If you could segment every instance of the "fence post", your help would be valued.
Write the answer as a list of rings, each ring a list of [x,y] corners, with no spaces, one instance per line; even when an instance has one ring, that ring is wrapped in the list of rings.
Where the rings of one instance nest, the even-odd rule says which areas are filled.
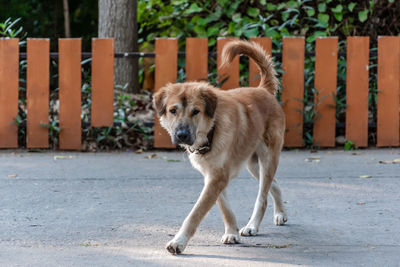
[[[207,81],[208,75],[208,38],[186,38],[186,59],[185,63],[186,67],[186,81],[199,81],[203,80]]]
[[[82,134],[81,123],[81,39],[59,39],[59,121],[60,130],[59,141],[59,145],[60,149],[68,149],[77,150],[81,149],[81,138]]]
[[[346,78],[346,139],[352,141],[358,147],[364,147],[368,146],[368,113],[369,77],[369,37],[347,37],[347,55]]]
[[[92,40],[92,92],[91,115],[91,127],[108,127],[113,125],[113,114],[114,92],[114,38],[99,39],[96,38]]]
[[[18,115],[18,94],[19,72],[19,40],[14,38],[12,39],[5,39],[1,38],[0,41],[0,148],[18,148],[18,127],[15,121]]]
[[[284,145],[287,147],[299,147],[303,146],[303,114],[304,106],[303,102],[304,96],[304,64],[305,42],[304,37],[284,37],[282,47],[282,66],[283,70],[282,85],[283,89],[282,94],[283,108],[286,115],[286,128],[285,141]]]
[[[155,44],[155,51],[156,55],[155,64],[155,86],[154,90],[155,92],[167,84],[171,82],[171,83],[176,82],[177,76],[178,45],[178,40],[175,38],[157,38]],[[166,130],[162,128],[158,119],[155,115],[154,134],[154,146],[157,148],[175,148],[171,141],[170,137]]]
[[[44,126],[49,124],[49,62],[50,58],[49,51],[50,43],[48,39],[28,39],[27,42],[27,148],[49,148],[49,142],[48,129]]]
[[[217,41],[217,67],[218,83],[222,83],[221,88],[222,89],[226,90],[236,88],[240,87],[239,86],[239,56],[235,57],[230,65],[222,69],[220,68],[221,64],[221,59],[223,48],[225,44],[233,40],[238,40],[238,38],[230,37],[226,38],[218,38]]]
[[[400,76],[400,37],[390,36],[378,36],[378,84],[377,123],[377,146],[399,146],[399,98]]]
[[[313,140],[314,146],[323,147],[335,147],[336,119],[336,107],[335,98],[337,86],[337,73],[338,41],[338,37],[329,37],[327,38],[317,38],[315,48],[315,86],[316,92],[314,95],[314,103],[315,111],[313,135]]]
[[[258,86],[260,82],[260,72],[258,67],[255,63],[254,60],[250,59],[249,62],[249,87],[258,87]],[[250,38],[250,41],[254,42],[262,46],[266,52],[270,55],[271,55],[272,49],[272,42],[271,38],[263,37],[252,37],[254,38]]]

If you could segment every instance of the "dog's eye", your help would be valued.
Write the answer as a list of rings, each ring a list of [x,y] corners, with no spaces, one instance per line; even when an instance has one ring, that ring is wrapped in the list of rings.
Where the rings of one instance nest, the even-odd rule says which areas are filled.
[[[193,116],[197,115],[200,111],[196,109],[195,108],[192,112],[192,116]]]
[[[174,115],[176,115],[176,108],[172,108],[169,112]]]

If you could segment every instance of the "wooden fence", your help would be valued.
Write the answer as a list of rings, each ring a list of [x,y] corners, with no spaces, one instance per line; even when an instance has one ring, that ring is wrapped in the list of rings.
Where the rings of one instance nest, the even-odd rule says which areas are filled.
[[[81,149],[81,39],[60,39],[58,44],[59,50],[59,126],[61,130],[59,137],[59,149],[77,150]],[[400,66],[400,37],[379,37],[378,42],[378,64],[377,147],[399,146]],[[49,72],[50,64],[49,39],[27,39],[27,114],[26,135],[28,148],[49,148],[48,129],[42,125],[49,124]],[[346,104],[346,138],[353,141],[357,147],[368,147],[368,113],[369,37],[347,37]],[[336,124],[334,96],[336,92],[338,49],[338,38],[317,38],[315,48],[315,65],[316,111],[319,115],[313,124],[314,144],[321,147],[335,147]],[[303,147],[303,117],[305,40],[301,37],[285,37],[282,44],[282,66],[283,70],[282,83],[282,101],[287,120],[287,129],[285,140],[285,147]],[[18,148],[18,129],[15,121],[18,113],[19,51],[18,39],[0,39],[0,148]],[[109,126],[113,125],[114,55],[113,39],[92,39],[92,74],[91,127]],[[178,43],[177,39],[161,38],[156,40],[155,51],[156,55],[155,82],[155,90],[177,79]],[[186,38],[186,76],[188,81],[206,79],[208,72],[208,40],[204,38]],[[218,71],[219,78],[229,74],[229,78],[222,86],[222,90],[239,87],[239,61],[237,57],[229,67]],[[154,128],[154,145],[158,148],[173,148],[169,136],[160,126],[156,118]],[[249,86],[256,86],[258,71],[253,61],[249,62]],[[220,57],[223,46],[232,38],[222,38],[217,40],[217,65],[220,66]],[[263,46],[271,54],[272,41],[268,38],[250,38]]]
[[[378,37],[378,89],[377,120],[377,146],[381,147],[394,146],[399,146],[400,76],[400,37]],[[368,141],[369,49],[369,37],[347,37],[346,104],[346,138],[354,142],[357,147],[368,147]],[[338,37],[329,38],[317,38],[315,46],[315,108],[318,115],[313,124],[313,141],[315,146],[322,147],[335,147],[336,123],[335,97],[337,85]],[[303,117],[305,40],[301,37],[285,37],[282,44],[282,96],[283,108],[286,115],[286,126],[285,147],[300,147],[304,146],[303,137]],[[155,91],[169,82],[175,82],[177,78],[178,43],[177,39],[156,39],[156,72]],[[206,38],[186,38],[186,76],[188,81],[206,79],[208,72],[208,47]],[[239,87],[239,61],[237,57],[228,68],[222,70],[218,69],[218,76],[223,77],[227,74],[230,78],[221,86],[223,90]],[[155,147],[164,148],[169,148],[173,147],[166,131],[162,129],[156,119],[154,141]],[[257,68],[251,60],[249,66],[249,83],[251,87],[259,84],[256,78],[258,72]],[[266,52],[271,53],[272,42],[270,38],[249,38],[265,47]],[[225,43],[233,38],[219,38],[217,42],[217,65],[219,68],[222,49]]]

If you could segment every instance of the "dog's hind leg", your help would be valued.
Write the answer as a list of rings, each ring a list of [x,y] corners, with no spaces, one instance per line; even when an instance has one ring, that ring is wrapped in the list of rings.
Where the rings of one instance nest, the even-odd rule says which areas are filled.
[[[255,165],[251,158],[247,167],[254,177],[259,177],[259,189],[256,201],[252,215],[247,225],[240,230],[240,234],[244,236],[255,235],[257,234],[259,227],[264,215],[267,205],[267,198],[269,190],[271,189],[271,194],[274,201],[274,220],[277,225],[282,225],[286,219],[286,217],[281,198],[281,192],[275,180],[274,182],[274,176],[278,165],[280,152],[282,145],[282,140],[278,134],[276,138],[270,137],[269,140],[268,146],[264,143],[260,144],[256,151],[258,158],[259,169],[257,173],[256,163]]]
[[[222,237],[221,242],[225,244],[233,244],[238,243],[240,242],[237,224],[235,216],[230,207],[227,197],[226,190],[223,190],[220,195],[217,201],[217,202],[222,214],[225,227],[225,233]]]
[[[269,192],[270,192],[274,203],[274,221],[275,225],[281,226],[282,225],[287,221],[287,217],[283,203],[282,198],[281,190],[280,189],[277,180],[274,178],[271,185]],[[250,173],[255,179],[259,180],[259,171],[258,156],[254,153],[253,155],[248,161],[247,165],[247,169]]]

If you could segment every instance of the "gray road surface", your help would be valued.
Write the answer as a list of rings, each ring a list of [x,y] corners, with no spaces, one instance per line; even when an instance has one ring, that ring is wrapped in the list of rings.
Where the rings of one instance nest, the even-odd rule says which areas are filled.
[[[283,151],[277,175],[281,187],[289,218],[287,226],[278,227],[273,225],[271,201],[257,237],[242,237],[242,243],[237,245],[224,245],[219,243],[224,228],[219,210],[215,206],[202,223],[183,255],[171,256],[164,248],[167,241],[172,238],[199,195],[203,183],[201,175],[194,170],[183,153],[153,152],[140,154],[130,153],[79,153],[57,152],[31,153],[23,151],[0,151],[0,266],[291,266],[295,265],[320,266],[400,266],[400,164],[383,164],[378,161],[390,161],[400,158],[400,148],[349,152],[334,150],[311,153],[307,151]],[[245,170],[229,185],[229,197],[240,227],[244,226],[251,214],[257,190],[257,183]],[[145,158],[155,153],[155,158]]]

